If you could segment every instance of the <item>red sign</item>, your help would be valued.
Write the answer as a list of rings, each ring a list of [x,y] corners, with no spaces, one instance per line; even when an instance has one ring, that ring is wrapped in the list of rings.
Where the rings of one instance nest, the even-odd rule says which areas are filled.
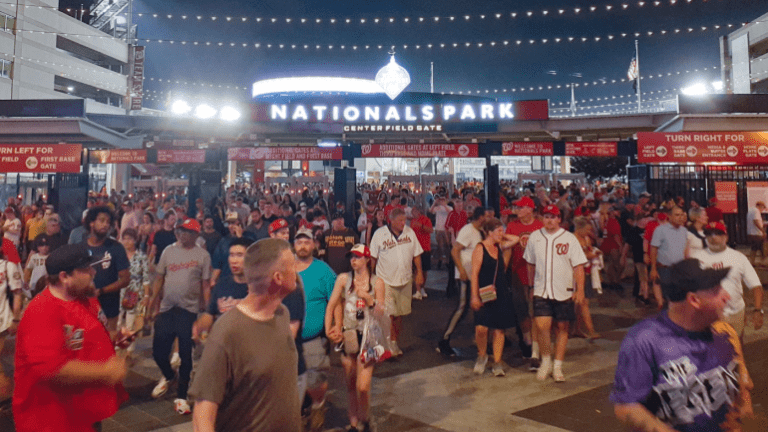
[[[768,152],[768,132],[679,132],[671,133],[649,132],[639,132],[638,137],[638,162],[643,163],[672,162],[693,162],[698,163],[727,161],[742,164],[765,163]]]
[[[738,195],[737,190],[737,182],[721,182],[717,181],[714,182],[715,190],[715,196],[717,199],[717,203],[716,207],[720,209],[724,213],[738,213],[738,206],[737,199]]]
[[[89,163],[94,164],[122,164],[143,163],[147,163],[147,150],[115,149],[111,150],[94,150],[89,152]]]
[[[157,150],[157,163],[161,164],[166,163],[205,163],[205,150]]]
[[[130,83],[129,93],[130,99],[130,110],[142,110],[143,92],[144,70],[145,50],[145,46],[132,46],[132,71],[129,79]]]
[[[478,157],[478,144],[367,144],[361,146],[362,158],[375,157],[395,157],[416,158],[439,157],[455,158],[464,157]]]
[[[565,156],[581,156],[604,157],[617,156],[617,142],[605,142],[600,141],[596,142],[565,142]]]
[[[553,156],[553,142],[531,142],[525,141],[523,142],[506,142],[502,144],[502,154],[505,156]]]
[[[81,164],[82,144],[1,144],[0,149],[0,171],[7,173],[12,172],[49,173],[53,172],[80,173]]]
[[[299,147],[265,147],[243,148],[232,148],[228,149],[228,160],[233,161],[277,160],[341,160],[343,156],[341,147],[326,148],[305,146]]]

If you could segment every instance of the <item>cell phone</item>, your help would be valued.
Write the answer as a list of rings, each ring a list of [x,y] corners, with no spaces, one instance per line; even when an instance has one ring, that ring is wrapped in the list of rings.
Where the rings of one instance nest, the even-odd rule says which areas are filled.
[[[115,346],[119,347],[131,342],[134,340],[142,329],[140,329],[126,335],[119,339],[115,341]]]

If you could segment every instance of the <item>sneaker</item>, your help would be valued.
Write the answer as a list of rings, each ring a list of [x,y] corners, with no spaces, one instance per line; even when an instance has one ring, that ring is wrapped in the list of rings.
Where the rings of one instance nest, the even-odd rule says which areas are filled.
[[[488,355],[480,357],[479,355],[476,361],[475,365],[473,369],[473,372],[478,375],[482,375],[485,371],[488,360]]]
[[[186,415],[191,413],[191,408],[187,400],[185,399],[175,399],[174,402],[175,411],[179,414],[182,415]]]
[[[390,350],[392,357],[396,357],[401,356],[403,355],[403,351],[399,348],[396,341],[390,341]]]
[[[552,363],[550,362],[546,364],[541,364],[539,368],[538,369],[537,374],[536,376],[537,380],[542,381],[546,380],[548,376],[552,374]]]
[[[174,352],[172,356],[171,355],[170,363],[172,367],[172,368],[177,369],[179,368],[181,364],[181,360],[179,355],[178,352]]]
[[[505,376],[505,373],[501,362],[497,362],[499,363],[494,363],[492,367],[492,373],[497,377],[501,377]]]
[[[168,390],[171,382],[164,377],[162,377],[154,388],[151,394],[152,398],[156,399],[162,397]]]
[[[412,296],[413,299],[422,300],[423,298],[422,293],[420,291],[416,291]]]
[[[539,358],[535,357],[531,357],[529,365],[529,370],[530,372],[534,372],[538,371],[539,368],[541,363]]]
[[[436,350],[443,355],[448,356],[456,356],[457,354],[455,350],[450,346],[450,340],[446,339],[442,339],[438,344],[438,348],[437,346]]]
[[[428,296],[424,288],[421,288],[420,293],[422,298],[427,298]]]
[[[565,378],[563,373],[561,369],[559,368],[554,368],[552,374],[553,378],[556,383],[560,383],[565,382]]]

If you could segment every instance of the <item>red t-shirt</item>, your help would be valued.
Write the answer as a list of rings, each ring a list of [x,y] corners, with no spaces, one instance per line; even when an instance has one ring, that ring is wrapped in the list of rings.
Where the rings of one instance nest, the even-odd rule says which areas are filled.
[[[458,212],[454,210],[450,212],[446,219],[445,226],[446,230],[453,229],[454,237],[458,235],[459,231],[467,224],[468,216],[466,212],[462,210],[463,211]]]
[[[13,400],[13,415],[17,432],[69,432],[94,431],[92,425],[113,415],[128,398],[122,384],[113,386],[97,383],[63,386],[56,385],[50,380],[71,360],[104,362],[115,355],[113,344],[105,327],[106,319],[97,299],[65,301],[55,297],[46,289],[30,302],[19,325],[16,344],[15,367],[15,390]]]
[[[20,257],[16,248],[12,241],[6,238],[2,238],[2,252],[5,257],[9,262],[19,264],[21,261]]]
[[[649,243],[649,245],[652,240],[655,229],[660,225],[659,221],[655,219],[653,219],[646,224],[644,235],[644,240],[645,240]]]
[[[527,268],[527,264],[523,257],[529,236],[532,232],[543,228],[543,222],[535,218],[531,224],[526,225],[519,221],[515,221],[508,224],[506,233],[520,237],[520,241],[512,248],[512,271],[515,272],[523,285],[532,285],[528,278]]]
[[[714,206],[710,206],[705,209],[705,211],[708,217],[708,221],[711,222],[723,222],[723,214],[722,210]]]
[[[605,237],[600,247],[600,248],[605,254],[609,254],[612,250],[621,248],[621,244],[616,242],[615,238],[618,236],[621,240],[621,228],[619,223],[616,218],[610,217],[606,223],[606,232],[607,236]]]
[[[415,233],[418,240],[422,248],[426,252],[431,251],[431,234],[424,229],[427,228],[432,228],[432,224],[430,219],[426,215],[422,215],[416,219],[412,219],[411,223],[411,227]]]

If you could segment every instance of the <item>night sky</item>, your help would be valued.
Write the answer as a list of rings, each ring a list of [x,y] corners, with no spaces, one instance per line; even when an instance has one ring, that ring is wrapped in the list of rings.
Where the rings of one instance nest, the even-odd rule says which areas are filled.
[[[146,0],[134,2],[134,21],[138,26],[139,44],[147,46],[146,89],[151,98],[146,105],[162,109],[166,91],[213,98],[231,94],[247,102],[251,83],[260,79],[310,75],[341,76],[373,79],[377,70],[388,62],[387,49],[361,49],[365,45],[395,45],[396,60],[410,72],[412,82],[408,91],[429,91],[430,62],[434,62],[436,92],[462,92],[509,99],[548,99],[556,103],[570,101],[570,89],[546,90],[547,85],[563,85],[573,81],[591,85],[576,87],[576,99],[620,97],[632,94],[631,83],[609,83],[624,78],[634,53],[634,32],[639,32],[641,76],[664,74],[663,78],[643,79],[641,91],[655,94],[701,81],[720,80],[719,38],[768,11],[768,1],[730,0],[665,0],[640,2],[607,0],[587,2],[579,0],[497,1],[470,2],[451,0],[334,1],[290,0],[264,2],[248,1]],[[241,87],[245,90],[204,90],[198,86],[157,82],[161,79]],[[180,45],[180,41],[213,42],[212,46]],[[425,48],[427,44],[447,44],[446,48]],[[602,78],[608,80],[606,85],[591,84]],[[164,43],[147,42],[143,39],[164,39]],[[569,78],[571,73],[581,73],[584,78]],[[568,36],[577,38],[574,42],[564,42]],[[594,101],[579,104],[586,105],[601,103]],[[504,39],[511,44],[502,48]],[[352,45],[362,47],[353,52]]]

